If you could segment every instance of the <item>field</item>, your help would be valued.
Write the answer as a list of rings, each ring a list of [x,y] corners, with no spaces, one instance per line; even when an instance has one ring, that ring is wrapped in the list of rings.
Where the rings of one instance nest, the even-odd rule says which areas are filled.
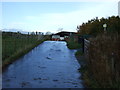
[[[6,65],[7,65],[13,61],[14,60],[18,58],[26,53],[36,46],[41,43],[45,40],[46,40],[46,37],[44,36],[39,37],[39,38],[38,40],[38,35],[32,35],[17,33],[7,32],[3,32],[2,35],[2,60],[3,66]]]

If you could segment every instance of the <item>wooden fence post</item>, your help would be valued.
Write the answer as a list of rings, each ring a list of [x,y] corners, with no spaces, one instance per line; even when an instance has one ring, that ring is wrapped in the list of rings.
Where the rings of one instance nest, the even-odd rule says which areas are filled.
[[[78,43],[81,43],[82,45],[82,51],[84,54],[84,38],[82,37],[78,37]]]
[[[90,42],[89,40],[84,39],[84,50],[85,56],[89,57],[88,56],[88,49]]]
[[[83,52],[84,54],[85,42],[84,38],[82,38],[82,39],[82,47],[83,49],[82,48]]]
[[[111,57],[112,67],[112,73],[114,73],[114,53],[112,53],[112,59]]]

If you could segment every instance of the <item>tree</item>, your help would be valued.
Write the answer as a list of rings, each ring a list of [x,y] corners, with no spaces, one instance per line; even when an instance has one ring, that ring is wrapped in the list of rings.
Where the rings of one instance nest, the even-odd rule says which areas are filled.
[[[78,25],[77,28],[77,32],[82,35],[86,34],[95,36],[100,33],[103,33],[104,31],[103,24],[106,23],[108,27],[107,26],[107,31],[108,33],[112,33],[115,32],[120,33],[120,27],[119,23],[120,25],[120,20],[119,16],[111,16],[113,17],[103,18],[103,17],[100,19],[96,18],[94,19],[88,20],[88,22],[81,24],[83,25]]]
[[[31,32],[31,35],[35,35],[35,33],[33,32]]]
[[[47,33],[46,31],[46,35],[51,35],[52,33],[48,31]]]

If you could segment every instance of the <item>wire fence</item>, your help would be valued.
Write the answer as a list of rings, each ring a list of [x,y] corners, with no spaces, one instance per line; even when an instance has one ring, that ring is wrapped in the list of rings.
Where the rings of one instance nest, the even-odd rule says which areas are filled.
[[[45,37],[42,35],[36,35],[22,34],[18,34],[10,33],[12,34],[4,33],[2,35],[2,60],[4,60],[12,55],[18,51],[23,49],[24,48],[28,47],[27,46],[33,45],[39,40],[41,40]]]

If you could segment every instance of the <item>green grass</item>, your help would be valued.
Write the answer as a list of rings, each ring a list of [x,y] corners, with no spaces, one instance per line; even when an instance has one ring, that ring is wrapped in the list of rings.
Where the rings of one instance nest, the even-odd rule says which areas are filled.
[[[27,53],[32,49],[44,41],[48,39],[45,37],[41,40],[38,40],[37,37],[38,36],[32,35],[27,36],[25,35],[20,34],[18,38],[18,35],[14,35],[12,36],[7,33],[7,35],[3,34],[2,39],[2,66],[3,68],[10,64],[17,59]]]
[[[28,45],[21,49],[19,49],[14,53],[3,61],[3,68],[10,64],[17,59],[27,53],[32,49],[44,41],[39,41],[37,42],[33,45]]]
[[[4,60],[12,55],[20,49],[22,49],[30,45],[34,45],[36,43],[37,39],[35,36],[30,36],[29,38],[24,36],[25,35],[20,35],[22,36],[18,38],[15,36],[4,36],[3,34],[2,41],[2,58],[3,62]]]
[[[73,41],[67,41],[67,45],[69,49],[77,49],[81,48],[81,44],[78,43]]]
[[[82,51],[78,50],[75,54],[77,56],[81,56],[85,54],[82,52]]]

